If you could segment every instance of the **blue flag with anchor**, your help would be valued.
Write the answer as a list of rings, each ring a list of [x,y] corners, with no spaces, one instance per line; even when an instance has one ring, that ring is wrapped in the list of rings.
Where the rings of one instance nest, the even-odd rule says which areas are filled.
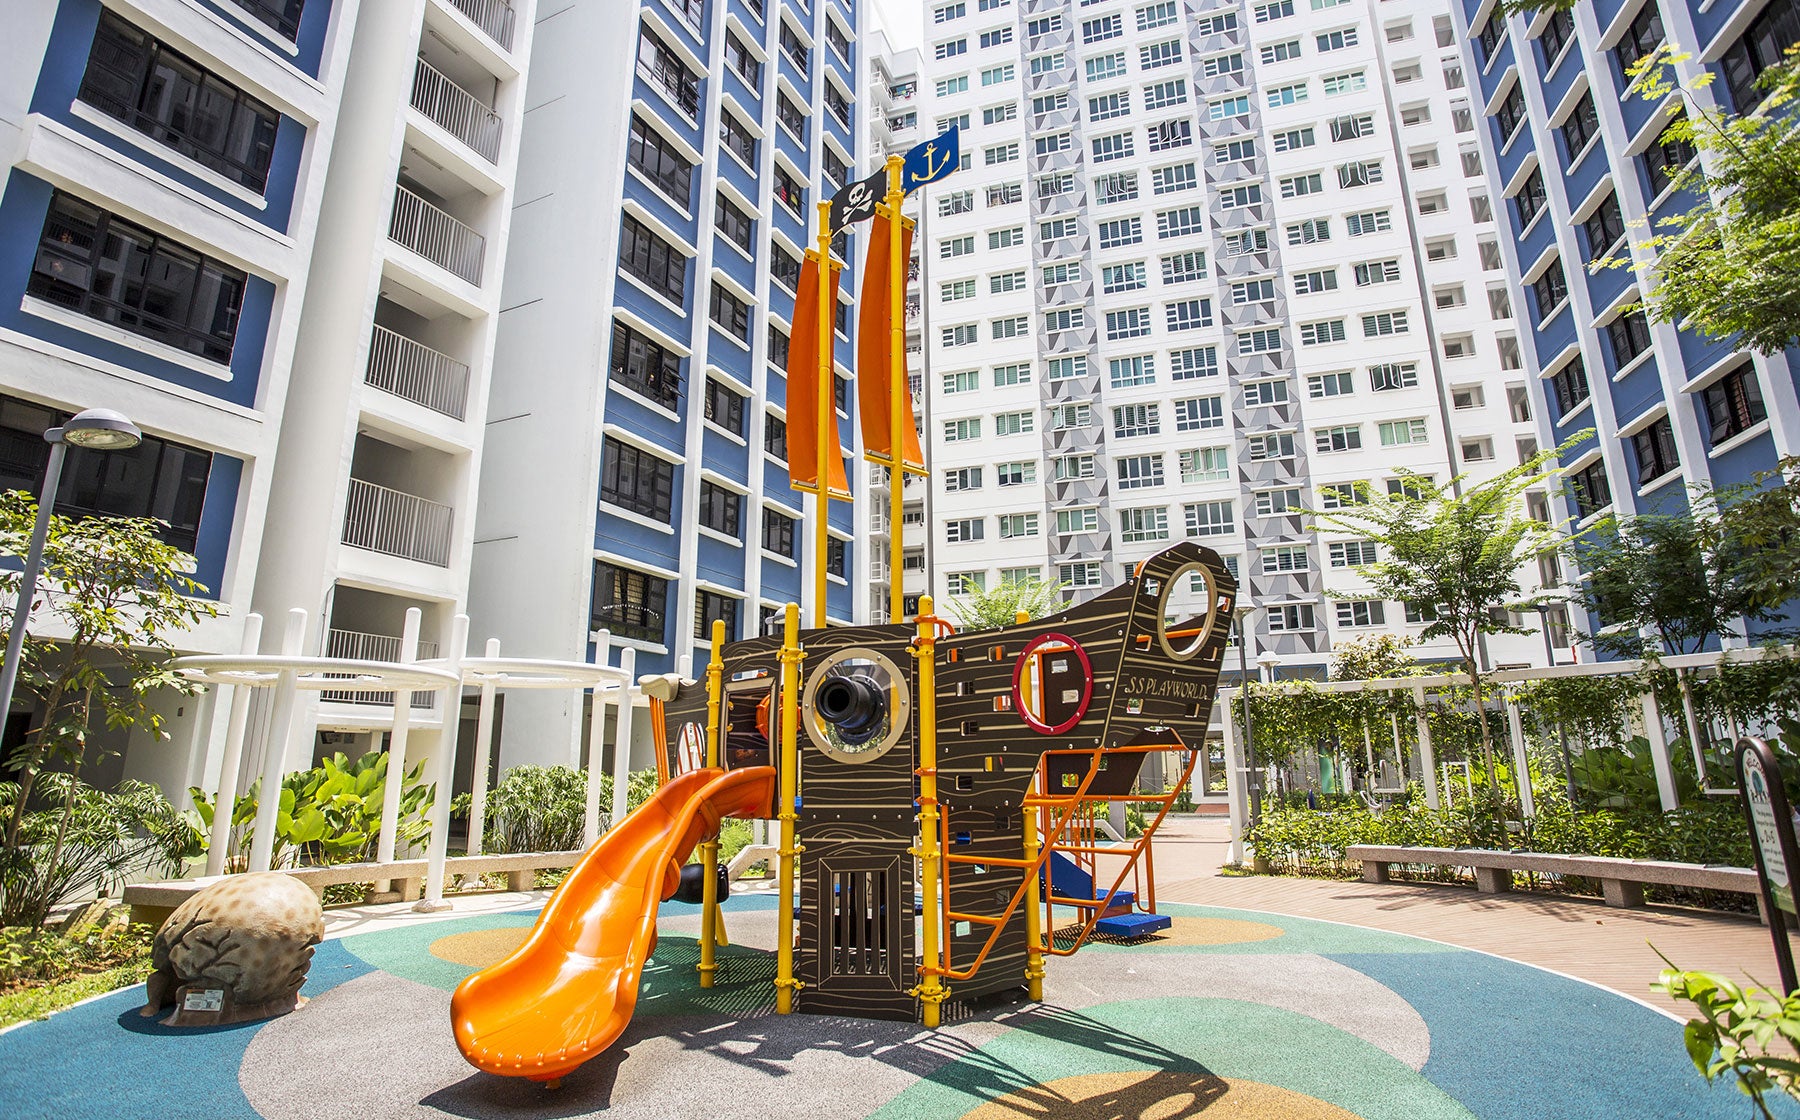
[[[957,170],[960,164],[960,127],[953,124],[949,129],[933,139],[916,146],[905,154],[902,172],[902,190],[909,193],[919,187],[942,178]]]

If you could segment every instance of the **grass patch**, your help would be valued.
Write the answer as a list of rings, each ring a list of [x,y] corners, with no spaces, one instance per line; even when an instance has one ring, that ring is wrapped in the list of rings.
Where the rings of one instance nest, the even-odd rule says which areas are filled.
[[[26,988],[0,996],[0,1029],[23,1021],[42,1019],[54,1012],[89,998],[143,982],[153,970],[148,959],[46,985]]]

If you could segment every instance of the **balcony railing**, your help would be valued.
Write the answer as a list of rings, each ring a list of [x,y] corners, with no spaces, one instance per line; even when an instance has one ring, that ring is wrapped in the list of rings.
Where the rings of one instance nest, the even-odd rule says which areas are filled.
[[[388,662],[401,662],[402,639],[394,636],[331,628],[327,633],[324,656]],[[356,692],[325,690],[321,692],[321,700],[369,706],[391,707],[395,699],[394,692]],[[413,692],[410,705],[413,709],[431,709],[435,707],[437,694],[433,692]],[[422,640],[418,643],[418,660],[428,660],[439,656],[439,643]]]
[[[448,568],[453,514],[452,507],[361,479],[350,478],[343,541],[351,546]]]
[[[368,384],[457,420],[464,419],[470,372],[470,366],[377,324],[373,332],[365,380]]]
[[[403,186],[397,186],[389,233],[390,239],[473,284],[481,284],[485,244],[482,235]]]
[[[501,118],[495,111],[421,58],[417,62],[410,103],[415,108],[490,162],[498,162],[502,128]]]
[[[451,4],[460,11],[502,48],[508,51],[512,50],[515,13],[510,3],[505,0],[450,0]]]

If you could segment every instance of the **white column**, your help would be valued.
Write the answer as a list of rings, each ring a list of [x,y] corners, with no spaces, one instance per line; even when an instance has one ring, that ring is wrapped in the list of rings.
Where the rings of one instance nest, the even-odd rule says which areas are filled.
[[[435,795],[431,812],[431,825],[425,895],[414,907],[416,911],[431,912],[450,908],[450,904],[443,901],[451,799],[461,707],[461,666],[466,650],[469,621],[467,614],[459,614],[454,617],[445,666],[456,682],[444,686],[442,704],[442,732],[440,736]]]
[[[1425,705],[1425,692],[1423,686],[1415,686],[1413,691],[1416,707],[1415,719],[1422,767],[1425,778],[1425,795],[1428,808],[1435,810],[1440,809],[1440,796],[1437,783],[1439,779]]]
[[[233,686],[227,734],[216,786],[212,789],[214,812],[209,838],[205,874],[211,876],[223,873],[230,839],[231,828],[253,687],[247,684]],[[263,621],[260,614],[252,613],[246,617],[241,647],[242,654],[253,655],[259,652]]]
[[[270,739],[265,757],[248,869],[254,871],[272,870],[275,834],[277,830],[281,786],[286,767],[286,757],[291,745],[298,674],[296,670],[284,669],[278,673],[269,729]],[[292,608],[289,612],[281,650],[282,656],[297,657],[302,652],[308,612],[300,608]]]
[[[588,742],[587,779],[584,810],[584,845],[591,846],[597,842],[601,834],[599,805],[604,763],[604,718],[606,707],[606,683],[596,682],[591,691],[592,700]]]
[[[1677,678],[1680,690],[1685,725],[1691,752],[1695,762],[1697,775],[1702,789],[1708,788],[1705,754],[1688,671],[1678,669]]]
[[[396,858],[398,823],[405,774],[411,704],[413,693],[410,688],[396,689],[387,756],[387,780],[384,788],[383,807],[377,854],[377,862],[388,862]],[[415,607],[407,610],[403,626],[400,661],[413,664],[417,659],[422,611]]]
[[[635,669],[635,648],[622,649],[620,666],[623,676],[619,689],[619,707],[615,731],[612,812],[612,821],[615,826],[624,820],[628,812],[628,790],[632,741],[633,712],[637,691]]]
[[[591,664],[605,666],[610,662],[610,631],[603,629],[596,633],[594,653]],[[570,721],[571,731],[569,766],[573,769],[581,769],[580,720],[578,716]],[[587,843],[591,844],[596,837],[594,829],[588,829]],[[575,694],[575,704],[580,705],[581,694],[578,690]],[[600,695],[597,687],[595,695]]]
[[[1512,747],[1515,775],[1520,801],[1522,819],[1529,820],[1536,816],[1532,791],[1521,715],[1514,694],[1509,690],[1503,695]]]
[[[1653,691],[1647,688],[1642,695],[1642,712],[1645,736],[1649,742],[1662,810],[1666,812],[1678,807],[1679,799],[1675,785],[1662,716]]]
[[[1228,851],[1228,863],[1242,863],[1245,857],[1243,836],[1248,816],[1248,768],[1244,765],[1243,754],[1234,713],[1239,710],[1235,697],[1230,701],[1221,699],[1219,703],[1225,718],[1221,721],[1225,746],[1230,845]]]
[[[480,686],[476,744],[471,787],[471,802],[468,847],[468,854],[475,855],[482,854],[485,828],[485,809],[491,754],[495,684],[491,675],[483,679]],[[498,638],[488,638],[485,647],[485,657],[491,660],[499,658],[500,644]]]

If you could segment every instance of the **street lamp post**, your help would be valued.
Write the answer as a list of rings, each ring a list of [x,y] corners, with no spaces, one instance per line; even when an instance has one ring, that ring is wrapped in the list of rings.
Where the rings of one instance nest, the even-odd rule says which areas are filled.
[[[0,673],[0,720],[9,715],[20,665],[25,635],[45,550],[50,522],[68,444],[97,451],[129,450],[142,442],[142,432],[125,416],[113,410],[97,408],[81,411],[60,428],[51,428],[43,434],[51,448],[33,531],[20,579],[19,595]]]
[[[1250,820],[1253,824],[1260,819],[1261,803],[1261,792],[1258,769],[1255,761],[1252,728],[1250,680],[1247,667],[1248,618],[1258,608],[1240,603],[1235,618],[1238,628],[1238,643],[1240,667],[1240,687],[1242,706],[1242,723],[1244,738],[1244,764],[1247,775],[1250,804]]]

